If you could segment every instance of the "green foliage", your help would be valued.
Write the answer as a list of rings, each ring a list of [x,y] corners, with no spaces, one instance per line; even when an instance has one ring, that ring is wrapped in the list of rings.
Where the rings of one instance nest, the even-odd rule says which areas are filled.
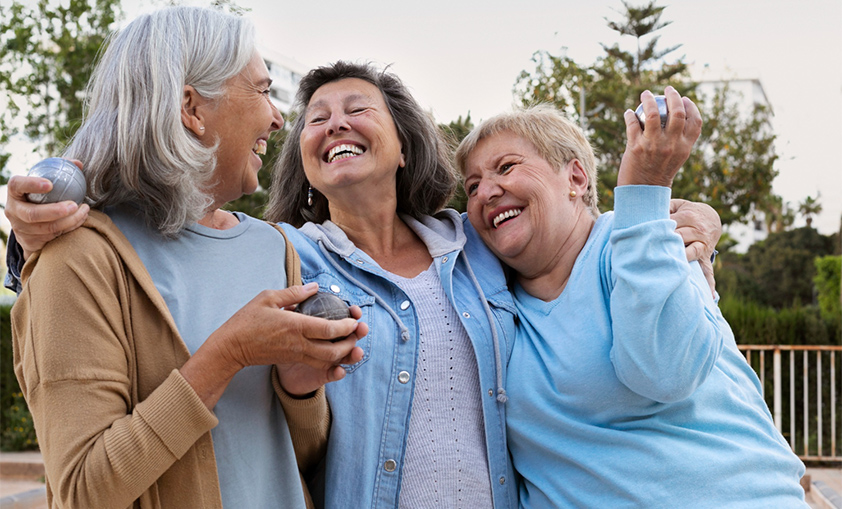
[[[774,136],[770,128],[771,113],[767,106],[755,104],[749,118],[742,117],[735,99],[727,86],[717,90],[710,102],[702,104],[703,130],[696,147],[688,161],[673,182],[673,195],[694,201],[702,201],[712,206],[719,214],[724,225],[744,221],[752,216],[754,209],[769,210],[771,204],[779,204],[782,200],[772,193],[772,183],[778,172],[773,166],[779,157],[774,153]]]
[[[21,393],[14,371],[10,318],[11,306],[3,304],[0,308],[0,450],[7,451],[27,450],[37,448],[37,442],[31,416]]]
[[[814,229],[807,227],[770,234],[766,240],[753,244],[744,255],[733,253],[723,253],[720,257],[722,265],[716,270],[717,288],[720,293],[754,301],[761,305],[779,309],[813,303],[813,280],[816,270],[814,259],[818,256],[826,256],[834,253],[834,246],[838,242],[837,235],[826,236],[819,233]]]
[[[452,121],[448,124],[440,124],[439,127],[450,147],[451,151],[455,151],[459,144],[475,127],[471,119],[470,112],[464,118],[460,115],[457,120]],[[454,196],[448,204],[448,208],[453,208],[461,212],[466,211],[467,197],[461,184],[459,185]]]
[[[804,307],[798,306],[777,310],[743,298],[725,295],[720,299],[719,306],[725,318],[733,331],[738,344],[819,345],[838,345],[842,329],[842,319],[825,319],[815,306]]]
[[[813,216],[819,214],[822,210],[823,207],[819,201],[820,194],[815,198],[808,196],[799,205],[798,211],[805,219],[807,226],[811,228],[812,224]]]
[[[71,0],[64,2],[40,0],[33,6],[12,0],[11,4],[0,5],[0,71],[0,88],[6,97],[2,118],[3,128],[9,128],[7,135],[16,132],[11,119],[26,111],[23,133],[29,138],[39,143],[39,149],[47,154],[59,154],[81,124],[83,116],[84,90],[92,72],[96,56],[121,13],[119,0]],[[0,148],[10,141],[6,135],[0,142]],[[4,166],[6,160],[0,159]]]
[[[659,94],[670,84],[683,95],[696,100],[697,84],[690,81],[687,67],[682,57],[671,61],[665,59],[681,46],[659,49],[657,31],[670,23],[661,21],[664,8],[651,1],[641,7],[632,7],[625,1],[622,21],[608,21],[608,26],[622,36],[634,36],[637,44],[635,52],[624,51],[618,44],[603,47],[605,53],[591,65],[581,65],[565,55],[554,55],[544,50],[534,53],[535,70],[521,72],[514,91],[523,104],[550,103],[583,126],[595,150],[600,168],[599,179],[600,209],[613,208],[613,191],[625,145],[624,110],[636,108],[641,92],[647,89]],[[705,122],[702,135],[690,159],[675,179],[673,196],[710,203],[721,216],[723,224],[744,220],[772,196],[771,183],[777,173],[773,166],[777,158],[771,147],[775,138],[769,127],[770,112],[759,105],[747,120],[740,117],[732,93],[726,87],[718,91],[710,104],[700,106]]]
[[[823,317],[829,320],[842,316],[842,301],[840,301],[840,289],[842,286],[842,256],[826,256],[824,257],[818,257],[814,260],[816,273],[813,279],[818,294],[817,299]]]

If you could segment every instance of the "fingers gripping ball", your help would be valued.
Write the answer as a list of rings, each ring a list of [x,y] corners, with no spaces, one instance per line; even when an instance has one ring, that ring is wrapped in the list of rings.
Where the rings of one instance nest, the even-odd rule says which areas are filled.
[[[54,203],[62,201],[71,200],[80,205],[86,196],[86,184],[85,177],[76,165],[66,159],[58,158],[49,158],[39,162],[28,171],[28,176],[34,176],[49,179],[53,184],[53,189],[48,193],[31,193],[27,195],[27,200],[34,203]]]
[[[665,96],[661,95],[656,95],[654,98],[658,107],[660,118],[661,128],[665,129],[668,117],[668,111]],[[644,122],[645,124],[645,112],[641,103],[634,112],[638,118],[642,130],[645,129]]]
[[[307,315],[332,320],[339,320],[352,317],[348,306],[343,300],[336,296],[328,293],[319,292],[303,301],[297,306],[296,311],[300,312]]]

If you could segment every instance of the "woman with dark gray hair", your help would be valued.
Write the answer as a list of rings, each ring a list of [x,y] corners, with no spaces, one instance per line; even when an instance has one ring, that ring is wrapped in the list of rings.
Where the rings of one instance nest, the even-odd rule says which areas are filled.
[[[33,417],[45,465],[48,503],[54,507],[305,507],[305,500],[288,426],[279,398],[298,390],[301,383],[322,384],[345,376],[339,362],[354,363],[363,353],[354,344],[367,328],[353,319],[330,321],[291,312],[287,309],[316,292],[316,285],[298,286],[297,255],[278,229],[242,214],[223,211],[220,206],[254,190],[269,135],[284,123],[269,97],[270,75],[254,47],[254,28],[246,19],[203,8],[173,7],[139,17],[112,38],[90,82],[87,116],[65,156],[83,161],[92,208],[84,226],[61,237],[30,257],[22,272],[23,290],[13,310],[14,369]],[[22,201],[22,193],[43,191],[49,184],[36,178],[15,177],[10,184],[10,216],[63,215],[66,204],[36,206]],[[303,443],[326,432],[326,420],[307,424]],[[39,241],[20,234],[22,245],[30,251]],[[313,380],[296,373],[303,364]]]

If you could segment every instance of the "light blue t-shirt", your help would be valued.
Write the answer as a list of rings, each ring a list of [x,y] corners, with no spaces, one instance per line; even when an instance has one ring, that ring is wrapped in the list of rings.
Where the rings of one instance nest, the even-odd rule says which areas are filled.
[[[509,444],[515,468],[522,477],[519,501],[523,507],[736,508],[807,508],[799,482],[805,468],[776,429],[760,393],[759,380],[736,347],[733,334],[717,308],[698,265],[686,263],[683,244],[668,216],[669,189],[626,185],[615,191],[615,214],[604,214],[597,220],[561,295],[548,303],[527,294],[520,285],[514,289],[520,324],[509,364],[507,424]]]
[[[270,225],[240,213],[235,213],[240,223],[231,229],[217,230],[195,224],[187,228],[175,239],[167,239],[145,225],[134,208],[123,206],[106,211],[135,249],[169,308],[177,328],[192,355],[213,332],[260,292],[267,289],[282,289],[286,287],[284,264],[285,243],[281,234]],[[272,386],[269,366],[251,366],[236,374],[213,410],[219,421],[212,434],[223,506],[227,508],[305,507],[297,466],[284,413]]]

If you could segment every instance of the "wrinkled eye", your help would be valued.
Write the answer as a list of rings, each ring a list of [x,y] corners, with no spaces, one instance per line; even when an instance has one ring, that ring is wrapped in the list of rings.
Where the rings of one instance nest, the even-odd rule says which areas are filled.
[[[505,163],[500,166],[500,173],[503,174],[507,173],[516,165],[513,163]]]
[[[478,184],[474,183],[470,183],[466,188],[466,194],[469,196],[473,196],[476,192],[478,188]]]

